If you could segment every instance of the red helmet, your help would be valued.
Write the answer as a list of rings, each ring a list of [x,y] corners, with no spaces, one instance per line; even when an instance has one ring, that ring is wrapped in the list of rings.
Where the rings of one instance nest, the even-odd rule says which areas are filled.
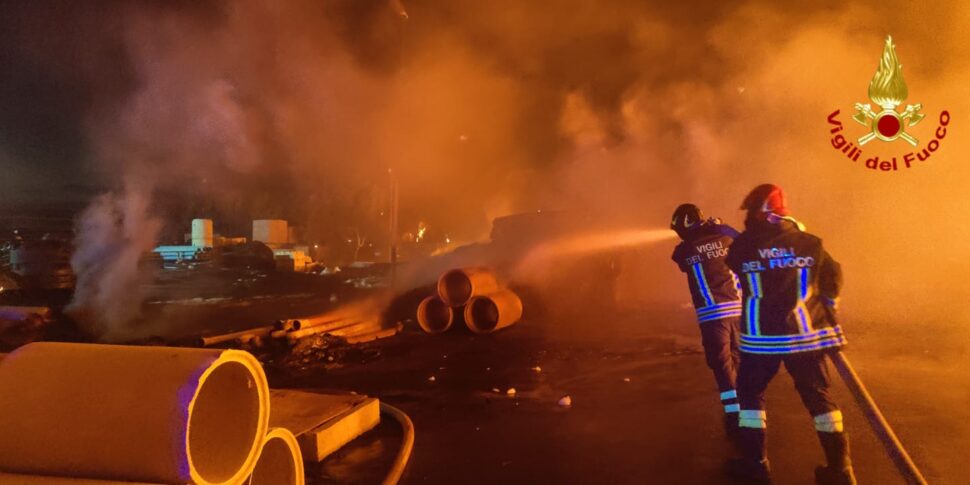
[[[755,215],[751,213],[760,213],[766,216],[768,214],[774,214],[778,216],[785,216],[789,215],[789,210],[787,206],[785,194],[781,187],[773,184],[762,184],[753,189],[744,200],[740,208],[748,211],[750,215]]]

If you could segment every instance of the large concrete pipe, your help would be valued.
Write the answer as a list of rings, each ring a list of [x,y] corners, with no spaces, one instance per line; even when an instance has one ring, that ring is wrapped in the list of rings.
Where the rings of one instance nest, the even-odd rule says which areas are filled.
[[[302,455],[297,441],[292,432],[284,428],[272,428],[263,441],[258,459],[249,481],[248,485],[304,485],[305,481]]]
[[[421,301],[417,309],[417,319],[420,326],[426,333],[433,334],[441,333],[449,329],[454,322],[456,314],[454,310],[440,298],[437,296],[430,296]]]
[[[26,345],[7,355],[0,366],[0,470],[15,473],[164,483],[241,484],[249,476],[256,461],[257,452],[268,427],[269,395],[265,375],[258,361],[248,352],[231,350],[146,347],[41,342]]]
[[[438,295],[444,302],[453,307],[466,305],[472,297],[497,292],[499,288],[495,274],[491,269],[484,267],[471,267],[469,268],[454,269],[444,273],[437,282]]]
[[[522,303],[520,297],[510,290],[505,289],[486,295],[473,297],[464,310],[464,317],[466,325],[473,332],[479,334],[487,334],[516,323],[522,317]]]

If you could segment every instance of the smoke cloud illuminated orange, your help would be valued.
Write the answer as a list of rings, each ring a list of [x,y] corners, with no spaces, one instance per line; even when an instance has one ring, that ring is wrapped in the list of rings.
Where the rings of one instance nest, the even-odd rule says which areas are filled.
[[[740,197],[756,184],[771,181],[788,189],[795,215],[821,236],[847,272],[846,311],[863,319],[921,320],[968,319],[967,310],[946,304],[966,300],[968,290],[942,278],[932,267],[948,267],[955,275],[970,268],[962,249],[970,201],[965,195],[967,139],[960,128],[970,103],[962,93],[970,78],[970,41],[960,23],[969,13],[962,2],[927,9],[906,2],[817,6],[747,2],[741,5],[655,6],[623,0],[604,3],[567,0],[556,7],[508,0],[488,2],[407,3],[406,18],[399,2],[215,2],[196,9],[134,4],[124,9],[124,44],[137,87],[115,103],[91,111],[88,134],[108,177],[120,174],[151,182],[156,208],[174,225],[199,206],[211,212],[286,218],[305,225],[310,238],[324,238],[382,208],[388,167],[401,177],[402,228],[423,221],[460,241],[483,237],[493,216],[535,208],[580,209],[637,227],[661,226],[675,206],[688,200],[738,226]],[[922,103],[927,114],[947,108],[953,118],[945,147],[903,174],[888,177],[832,151],[826,116],[865,98],[887,33],[892,34],[905,69],[910,99]],[[666,294],[673,273],[661,251],[639,254],[623,274],[637,294]],[[866,145],[867,154],[892,157],[896,145]],[[920,140],[930,140],[934,124],[925,122],[911,130]],[[176,204],[193,198],[205,201],[193,207]]]

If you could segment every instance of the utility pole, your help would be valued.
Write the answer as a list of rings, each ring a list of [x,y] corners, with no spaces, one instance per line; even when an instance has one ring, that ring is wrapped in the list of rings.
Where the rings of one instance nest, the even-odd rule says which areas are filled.
[[[388,169],[389,179],[389,252],[390,274],[390,287],[394,288],[396,280],[396,268],[398,256],[397,238],[399,230],[398,226],[399,204],[399,186],[397,177],[392,168]]]

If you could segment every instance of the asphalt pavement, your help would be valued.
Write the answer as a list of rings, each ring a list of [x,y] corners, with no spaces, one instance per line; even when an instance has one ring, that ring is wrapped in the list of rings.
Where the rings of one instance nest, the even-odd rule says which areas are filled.
[[[370,355],[380,354],[364,363],[345,362],[322,370],[275,378],[277,386],[352,390],[380,397],[411,415],[417,430],[416,446],[403,483],[572,483],[736,484],[722,474],[723,462],[735,453],[723,433],[717,392],[699,345],[699,337],[689,309],[658,306],[653,309],[594,317],[534,318],[492,335],[477,336],[457,328],[444,335],[429,336],[412,329],[400,336],[371,344]],[[928,357],[931,343],[896,334],[893,342],[864,322],[849,331],[849,356],[931,484],[970,483],[970,471],[964,465],[970,382],[954,363]],[[811,484],[815,466],[824,462],[810,416],[800,403],[789,376],[782,371],[768,390],[769,452],[775,484]],[[396,451],[400,434],[393,422],[388,421],[309,472],[310,483],[376,483]],[[843,407],[859,484],[904,484],[833,368],[834,396]],[[570,396],[571,407],[558,404],[563,396]]]

